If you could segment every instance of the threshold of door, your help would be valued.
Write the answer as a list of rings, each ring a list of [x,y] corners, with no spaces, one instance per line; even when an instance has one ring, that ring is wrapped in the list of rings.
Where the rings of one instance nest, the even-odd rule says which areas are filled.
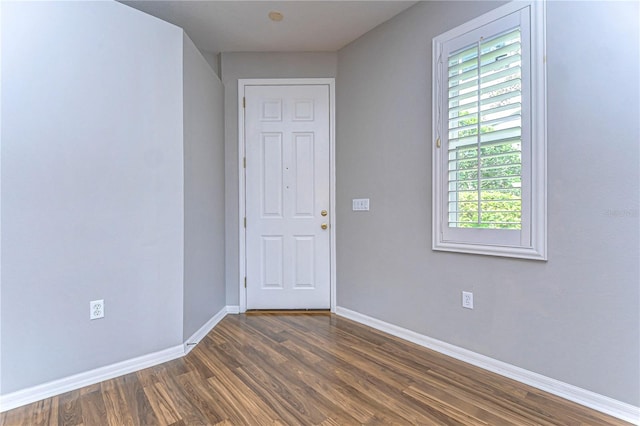
[[[247,310],[245,315],[323,315],[330,316],[331,313],[330,310],[318,309],[291,309],[275,310],[271,309],[267,310],[262,310],[256,309],[254,310]]]

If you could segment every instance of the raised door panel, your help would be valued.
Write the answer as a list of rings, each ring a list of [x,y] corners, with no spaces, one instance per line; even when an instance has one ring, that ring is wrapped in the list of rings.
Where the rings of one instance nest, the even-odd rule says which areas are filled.
[[[260,176],[262,216],[265,217],[274,217],[281,218],[283,215],[283,133],[261,133],[261,151],[260,166],[261,172]]]
[[[294,179],[293,183],[294,187],[293,195],[294,217],[310,217],[314,216],[315,208],[315,158],[314,133],[309,132],[303,133],[293,133],[293,157]]]

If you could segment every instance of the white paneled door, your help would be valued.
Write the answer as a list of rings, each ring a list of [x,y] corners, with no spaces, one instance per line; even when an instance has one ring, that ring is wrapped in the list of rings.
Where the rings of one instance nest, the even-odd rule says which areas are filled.
[[[245,196],[246,216],[246,309],[328,309],[330,305],[330,108],[328,85],[267,85],[263,86],[245,86],[245,144],[246,164],[245,168],[246,190]]]

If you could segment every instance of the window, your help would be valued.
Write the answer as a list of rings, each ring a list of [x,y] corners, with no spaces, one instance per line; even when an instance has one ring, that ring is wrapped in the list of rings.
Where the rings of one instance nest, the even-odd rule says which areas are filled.
[[[546,260],[546,124],[544,46],[544,2],[512,2],[433,39],[433,135],[434,141],[433,174],[433,249],[438,250]]]

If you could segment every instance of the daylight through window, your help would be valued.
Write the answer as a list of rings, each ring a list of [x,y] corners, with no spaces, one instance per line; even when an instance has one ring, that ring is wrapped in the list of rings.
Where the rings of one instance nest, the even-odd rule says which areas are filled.
[[[515,2],[506,5],[435,38],[434,43],[434,190],[434,249],[541,259],[545,259],[546,233],[546,165],[544,52],[543,4]]]

